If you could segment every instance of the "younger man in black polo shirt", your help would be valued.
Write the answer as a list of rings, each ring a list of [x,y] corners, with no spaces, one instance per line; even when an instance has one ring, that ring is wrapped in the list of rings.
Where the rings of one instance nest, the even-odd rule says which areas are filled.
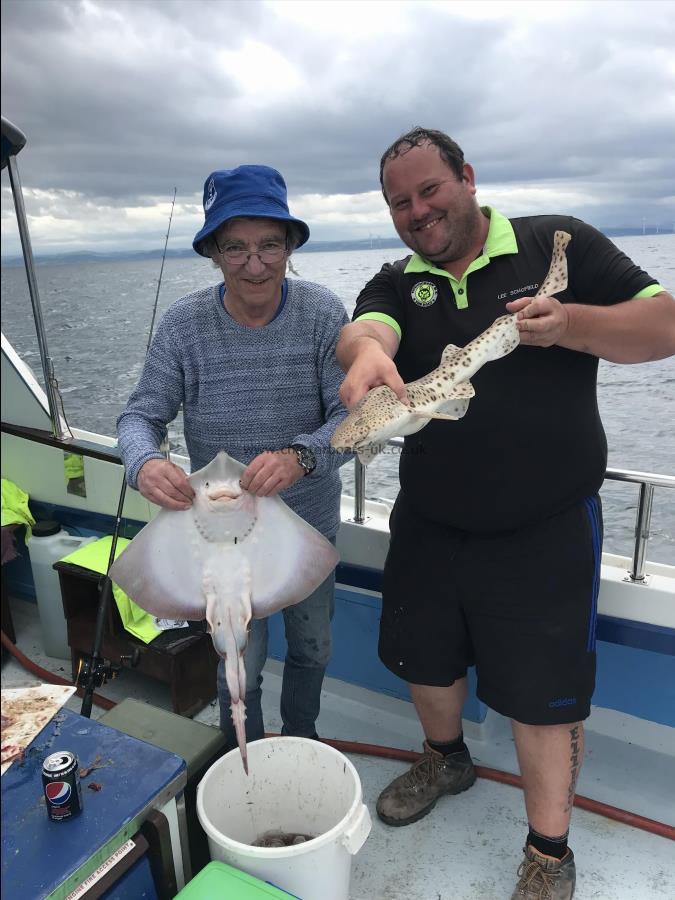
[[[509,220],[476,202],[474,173],[457,144],[441,132],[417,129],[396,141],[381,158],[381,183],[397,232],[415,254],[383,268],[359,294],[353,322],[344,329],[336,353],[347,374],[340,397],[350,408],[371,388],[386,383],[405,401],[405,384],[436,368],[446,344],[465,345],[506,312],[517,313],[522,345],[496,364],[483,367],[471,380],[477,393],[466,415],[451,427],[435,420],[407,439],[400,466],[401,490],[391,517],[391,544],[385,567],[379,653],[386,666],[407,680],[425,735],[423,758],[382,792],[376,809],[389,825],[406,825],[429,813],[440,795],[458,793],[473,785],[475,772],[460,729],[468,666],[476,665],[479,698],[512,720],[530,829],[514,898],[536,898],[546,886],[553,900],[571,900],[575,883],[574,857],[567,844],[570,815],[583,752],[583,721],[589,714],[595,674],[595,626],[603,521],[598,493],[606,470],[607,446],[595,399],[598,358],[630,364],[675,354],[675,299],[596,230],[569,216],[543,216]],[[568,286],[555,297],[532,298],[548,271],[555,230],[568,232]]]

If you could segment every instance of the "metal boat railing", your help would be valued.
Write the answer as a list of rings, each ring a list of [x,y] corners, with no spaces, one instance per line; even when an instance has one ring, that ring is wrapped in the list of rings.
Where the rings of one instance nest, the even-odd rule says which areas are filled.
[[[60,415],[60,399],[52,360],[49,354],[36,273],[23,195],[16,157],[26,143],[26,136],[3,116],[1,122],[2,146],[1,166],[8,169],[11,190],[14,204],[29,292],[36,328],[39,352],[45,384],[49,413],[54,437],[60,440],[66,440],[70,435]]]
[[[639,494],[635,526],[635,541],[631,567],[626,580],[639,584],[646,584],[645,564],[650,532],[654,487],[675,488],[675,476],[647,473],[611,468],[606,471],[605,479],[639,485]],[[355,457],[354,514],[352,521],[356,524],[364,524],[367,519],[365,513],[366,469]],[[404,443],[403,438],[394,438],[387,442],[392,446],[403,447]]]
[[[635,538],[631,569],[628,574],[628,581],[645,584],[646,578],[644,568],[650,531],[653,496],[655,487],[662,487],[671,488],[675,487],[675,476],[662,475],[616,469],[607,469],[605,478],[609,480],[627,482],[639,485],[639,493],[635,524]]]

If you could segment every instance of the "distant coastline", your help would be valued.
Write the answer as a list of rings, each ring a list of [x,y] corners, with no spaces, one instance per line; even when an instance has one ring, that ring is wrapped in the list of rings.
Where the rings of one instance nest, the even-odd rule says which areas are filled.
[[[103,253],[86,251],[52,254],[35,255],[35,264],[51,264],[51,265],[109,261],[162,259],[163,249],[135,252],[118,251]],[[294,253],[343,251],[348,250],[365,250],[375,248],[405,248],[404,244],[396,237],[353,240],[327,241],[310,241]],[[189,247],[181,249],[167,249],[166,258],[182,258],[195,257],[195,251]],[[9,267],[23,266],[22,256],[2,256],[1,261],[2,266]]]
[[[104,253],[89,251],[35,255],[36,265],[60,265],[93,262],[108,262],[113,261],[162,259],[163,249],[145,251],[132,253],[124,251],[117,251]],[[396,237],[382,238],[381,237],[356,240],[322,241],[310,241],[295,253],[327,252],[353,250],[357,251],[378,248],[395,248],[404,249],[405,245]],[[647,229],[644,233],[642,228],[617,227],[619,228],[599,228],[607,237],[634,236],[652,237],[656,235],[674,234],[673,229],[665,230]],[[183,258],[194,257],[194,250],[190,247],[181,249],[167,249],[166,258]],[[1,256],[1,266],[9,268],[23,265],[23,257],[14,256]]]

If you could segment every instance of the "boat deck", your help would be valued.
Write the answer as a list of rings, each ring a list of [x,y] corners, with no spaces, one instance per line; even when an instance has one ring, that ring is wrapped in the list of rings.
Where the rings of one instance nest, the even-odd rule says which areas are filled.
[[[392,778],[406,770],[407,764],[363,755],[352,755],[373,820],[373,831],[354,861],[351,900],[505,900],[510,897],[527,827],[520,789],[480,778],[471,790],[457,797],[443,798],[429,816],[406,828],[389,828],[377,819],[374,807],[379,792]],[[588,722],[585,759],[578,786],[578,793],[668,824],[675,824],[675,729],[596,708]],[[675,897],[675,855],[672,841],[579,809],[574,812],[570,842],[577,860],[577,900],[661,900]],[[419,751],[422,735],[411,704],[327,678],[318,728],[321,736]],[[469,722],[464,733],[474,760],[481,765],[516,773],[515,751],[508,724],[501,716],[489,714],[487,727],[480,736]],[[19,648],[40,666],[69,678],[70,663],[45,656],[41,649],[36,605],[12,598],[12,610]],[[126,669],[118,679],[104,686],[101,692],[115,701],[128,696],[170,709],[169,688]],[[281,664],[271,659],[266,668],[264,695],[265,721],[270,732],[280,731],[279,704]],[[38,680],[10,658],[2,667],[3,688],[33,684]],[[194,718],[217,726],[218,708],[213,702]],[[75,696],[67,705],[78,713],[82,702]],[[103,712],[94,706],[92,716],[97,717]]]

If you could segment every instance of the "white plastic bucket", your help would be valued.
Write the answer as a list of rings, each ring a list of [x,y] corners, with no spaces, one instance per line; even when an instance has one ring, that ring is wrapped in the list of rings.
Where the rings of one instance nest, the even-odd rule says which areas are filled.
[[[332,747],[311,739],[275,736],[248,744],[249,775],[245,775],[239,750],[233,750],[214,763],[202,778],[197,790],[197,815],[208,839],[211,859],[222,861],[285,890],[303,900],[348,900],[352,858],[362,847],[371,829],[370,814],[363,802],[360,779],[350,760]],[[251,843],[270,830],[317,836],[310,841],[287,847],[254,847]]]
[[[64,659],[70,659],[70,650],[67,637],[67,626],[64,613],[58,574],[53,568],[53,564],[79,547],[96,539],[94,536],[86,537],[71,535],[54,521],[37,523],[33,534],[27,543],[30,559],[40,620],[43,648],[48,656]]]

